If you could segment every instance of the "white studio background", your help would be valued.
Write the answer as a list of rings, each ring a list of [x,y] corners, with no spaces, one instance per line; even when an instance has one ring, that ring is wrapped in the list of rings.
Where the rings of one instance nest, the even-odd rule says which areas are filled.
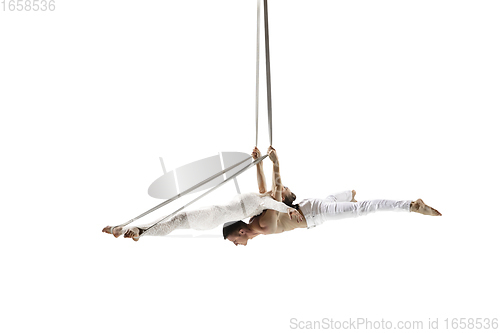
[[[353,319],[427,321],[438,318],[441,326],[446,318],[499,318],[498,260],[499,247],[498,189],[498,122],[500,78],[500,4],[495,1],[310,1],[269,0],[273,109],[273,144],[279,155],[283,181],[301,198],[322,196],[348,189],[358,190],[357,199],[422,199],[442,212],[442,217],[383,213],[250,240],[248,247],[237,247],[219,237],[221,228],[205,234],[185,232],[162,238],[145,238],[137,243],[100,233],[105,225],[122,223],[161,202],[147,196],[147,188],[162,172],[159,157],[163,157],[168,170],[222,151],[251,151],[255,142],[254,116],[256,1],[66,1],[56,0],[55,12],[0,12],[1,209],[2,219],[1,322],[8,332],[204,332],[208,330],[251,332],[292,332],[291,320]],[[265,152],[268,144],[264,70],[261,74],[260,149]],[[229,200],[236,192],[230,183],[198,204],[202,205]],[[240,177],[241,191],[257,191],[254,170]],[[144,223],[172,211],[166,207],[144,219]],[[267,185],[271,185],[270,162],[266,160]]]

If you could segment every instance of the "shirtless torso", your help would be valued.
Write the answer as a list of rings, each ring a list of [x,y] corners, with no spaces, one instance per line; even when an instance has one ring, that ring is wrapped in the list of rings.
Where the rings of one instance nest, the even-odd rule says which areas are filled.
[[[279,233],[296,229],[297,228],[307,228],[307,224],[305,218],[302,219],[302,221],[299,221],[297,216],[293,216],[291,221],[290,219],[288,215],[289,214],[281,213],[278,214],[277,229],[275,233]],[[299,208],[299,213],[303,216]]]
[[[260,215],[252,217],[248,224],[238,221],[224,228],[224,237],[236,245],[247,245],[248,240],[262,234],[266,235],[281,233],[299,228],[308,228],[323,223],[323,220],[336,219],[347,217],[354,217],[377,211],[408,211],[418,212],[426,215],[441,216],[439,212],[431,207],[424,204],[421,199],[414,202],[407,200],[398,201],[390,200],[380,200],[364,201],[359,203],[354,199],[355,191],[346,191],[335,195],[331,195],[324,199],[313,199],[301,201],[302,207],[293,204],[296,197],[288,188],[282,185],[279,169],[279,164],[275,150],[269,146],[268,153],[269,157],[273,164],[273,183],[271,192],[266,192],[265,177],[263,171],[262,162],[257,164],[257,176],[259,192],[262,196],[269,196],[278,202],[283,202],[287,205],[299,208],[293,209],[286,214],[270,209],[266,210]],[[252,155],[255,160],[260,157],[260,153],[256,147]]]
[[[252,217],[249,222],[249,228],[258,234],[274,234],[292,230],[299,228],[306,228],[307,224],[303,215],[300,211],[292,216],[286,213],[282,213],[272,210],[266,210],[260,215]],[[271,191],[266,192],[265,176],[264,175],[262,162],[257,165],[257,178],[260,194],[269,196],[279,202],[281,202],[286,195],[294,195],[289,189],[281,184],[281,178],[279,170],[279,164],[275,150],[271,147],[268,148],[268,154],[273,164],[273,175],[272,179],[273,183]],[[260,152],[256,147],[252,154],[253,158],[256,159],[260,157]]]
[[[251,229],[261,234],[275,234],[293,230],[299,228],[307,228],[307,223],[299,209],[299,212],[302,216],[302,220],[299,220],[299,216],[292,216],[292,220],[287,213],[283,213],[271,210],[265,210],[261,215],[252,217],[249,222]]]

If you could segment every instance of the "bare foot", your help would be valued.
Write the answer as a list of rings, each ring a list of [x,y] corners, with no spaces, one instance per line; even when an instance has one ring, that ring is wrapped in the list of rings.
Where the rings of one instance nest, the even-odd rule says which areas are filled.
[[[123,232],[122,227],[116,227],[108,226],[104,228],[103,228],[102,232],[114,235],[115,238],[118,238],[121,234],[122,236]]]
[[[123,234],[123,228],[121,227],[114,227],[112,231],[112,232],[116,239],[117,238],[121,235]]]
[[[354,198],[356,194],[356,191],[354,190],[352,190],[352,198],[351,202],[356,202],[358,201],[354,199],[356,198]]]
[[[417,199],[417,200],[411,203],[410,209],[412,212],[416,212],[424,215],[437,216],[443,216],[440,212],[433,208],[425,204],[422,199]]]
[[[138,241],[140,237],[140,236],[144,231],[143,229],[136,227],[131,227],[125,232],[124,237],[125,238],[131,238],[135,241]]]

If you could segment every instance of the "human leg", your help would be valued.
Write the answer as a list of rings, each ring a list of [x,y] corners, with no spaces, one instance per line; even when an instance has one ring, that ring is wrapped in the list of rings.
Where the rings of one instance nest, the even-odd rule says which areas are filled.
[[[410,212],[411,201],[407,200],[402,201],[388,200],[367,200],[359,202],[325,202],[318,205],[317,221],[321,224],[322,222],[330,220],[336,220],[346,218],[352,218],[365,215],[376,212],[383,211]]]
[[[354,197],[356,193],[353,189],[352,191],[348,190],[350,191],[345,191],[331,195],[330,195],[325,199],[326,201],[339,202],[355,202]]]
[[[225,205],[215,205],[201,208],[177,214],[169,219],[161,218],[151,224],[134,227],[130,227],[123,231],[125,238],[133,238],[136,242],[142,236],[163,236],[167,235],[176,229],[184,229],[209,230],[214,228],[223,223],[244,218],[243,213],[245,209],[241,201],[234,200]]]
[[[160,218],[152,223],[139,226],[117,226],[113,227],[109,226],[106,227],[101,231],[113,235],[117,238],[122,235],[124,235],[124,238],[133,238],[136,242],[145,230],[151,227],[146,234],[148,235],[163,236],[168,234],[175,229],[188,229],[189,225],[187,224],[187,220],[185,216],[186,213],[181,213],[167,220],[162,221],[165,217]]]
[[[369,200],[358,202],[320,202],[315,205],[315,225],[320,224],[328,220],[335,220],[356,217],[379,211],[410,212],[416,212],[424,215],[437,216],[443,215],[435,209],[427,205],[420,199],[414,201],[404,200],[400,201],[390,200]]]
[[[189,229],[189,225],[186,212],[182,212],[164,221],[161,221],[165,218],[163,217],[154,222],[150,224],[145,225],[128,227],[121,232],[124,233],[124,238],[131,238],[135,241],[138,241],[141,236],[165,236],[172,232],[173,230],[178,229]]]

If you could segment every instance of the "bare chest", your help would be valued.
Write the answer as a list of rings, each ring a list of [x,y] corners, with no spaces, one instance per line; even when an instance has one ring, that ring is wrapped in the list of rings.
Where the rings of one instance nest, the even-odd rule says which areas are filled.
[[[288,214],[284,213],[280,213],[278,217],[276,234],[277,233],[279,233],[293,230],[297,228],[307,228],[307,224],[304,219],[303,221],[298,221],[296,217],[292,217],[294,218],[292,219],[289,218]]]

